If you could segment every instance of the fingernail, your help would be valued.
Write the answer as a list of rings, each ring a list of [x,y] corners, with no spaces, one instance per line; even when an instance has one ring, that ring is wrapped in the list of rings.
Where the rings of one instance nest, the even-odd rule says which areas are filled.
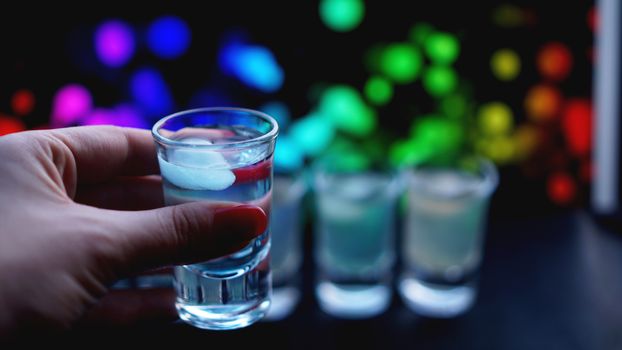
[[[217,209],[214,214],[214,220],[213,224],[215,232],[221,232],[245,240],[249,240],[261,234],[266,230],[268,222],[267,216],[261,208],[250,205],[240,205],[240,206]]]

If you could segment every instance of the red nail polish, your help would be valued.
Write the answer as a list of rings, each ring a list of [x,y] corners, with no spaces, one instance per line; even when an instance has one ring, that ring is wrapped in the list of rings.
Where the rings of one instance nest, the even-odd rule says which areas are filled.
[[[220,208],[215,211],[214,216],[213,228],[215,232],[220,232],[244,240],[249,240],[265,232],[268,222],[267,216],[261,208],[250,205],[242,205],[234,207]]]

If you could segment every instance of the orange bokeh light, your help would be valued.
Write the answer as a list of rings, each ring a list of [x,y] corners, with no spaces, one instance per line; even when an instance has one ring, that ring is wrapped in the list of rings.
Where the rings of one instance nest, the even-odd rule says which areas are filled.
[[[533,120],[539,122],[552,120],[558,115],[562,102],[562,96],[558,89],[548,85],[541,84],[532,87],[528,91],[524,103],[527,116]]]

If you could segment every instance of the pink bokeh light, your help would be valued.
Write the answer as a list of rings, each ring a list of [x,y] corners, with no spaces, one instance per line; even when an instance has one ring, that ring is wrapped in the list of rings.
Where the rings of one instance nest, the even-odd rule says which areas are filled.
[[[92,99],[91,94],[84,86],[77,84],[68,84],[59,89],[53,99],[52,114],[50,123],[52,127],[61,127],[75,125],[92,110]]]
[[[139,111],[131,105],[122,104],[111,109],[101,108],[94,109],[81,123],[83,125],[112,125],[137,128],[147,128],[148,126],[146,122],[142,117]]]

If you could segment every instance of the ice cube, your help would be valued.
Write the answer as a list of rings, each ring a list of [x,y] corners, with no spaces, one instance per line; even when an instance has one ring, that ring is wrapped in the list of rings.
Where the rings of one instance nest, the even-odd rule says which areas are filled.
[[[235,181],[235,176],[233,172],[227,169],[216,169],[180,166],[159,158],[160,168],[163,177],[176,186],[186,189],[195,190],[223,190],[231,186]]]
[[[159,157],[160,169],[163,177],[173,184],[184,189],[197,190],[223,190],[231,186],[235,181],[235,175],[230,169],[231,167],[225,159],[219,152],[200,149],[187,148],[170,150],[168,160]],[[199,145],[203,144],[208,145],[212,143],[208,140],[188,137],[182,141]]]

